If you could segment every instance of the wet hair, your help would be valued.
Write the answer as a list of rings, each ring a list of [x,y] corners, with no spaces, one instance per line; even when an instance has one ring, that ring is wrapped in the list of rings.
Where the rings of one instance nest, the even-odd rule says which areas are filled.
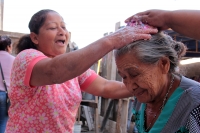
[[[57,13],[56,11],[48,9],[43,9],[45,10],[41,10],[36,13],[32,16],[28,26],[30,31],[30,32],[34,32],[35,34],[39,34],[39,31],[40,29],[43,25],[46,19],[48,13],[53,12]],[[16,45],[15,49],[16,53],[17,54],[22,51],[26,49],[31,49],[29,48],[37,49],[37,48],[33,42],[32,41],[30,37],[30,34],[29,34],[22,36],[19,40],[19,41]]]
[[[142,62],[146,64],[153,64],[157,62],[160,58],[164,57],[168,57],[170,61],[170,68],[169,72],[171,73],[176,72],[176,70],[179,64],[179,59],[180,61],[181,57],[185,55],[187,49],[185,45],[183,43],[175,41],[168,35],[167,35],[162,32],[161,32],[151,36],[153,37],[149,40],[141,40],[134,42],[119,49],[115,51],[115,58],[116,58],[125,54],[129,52],[132,52],[134,56],[140,60]]]
[[[11,39],[7,36],[0,36],[0,50],[3,51],[7,51],[7,49],[8,51],[7,46],[11,46]]]

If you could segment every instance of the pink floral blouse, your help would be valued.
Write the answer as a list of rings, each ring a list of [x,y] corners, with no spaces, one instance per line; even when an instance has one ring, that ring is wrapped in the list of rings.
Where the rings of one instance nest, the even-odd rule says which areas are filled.
[[[75,121],[75,117],[79,106],[82,99],[81,90],[85,89],[94,81],[97,76],[94,71],[89,69],[81,75],[75,78],[65,82],[61,84],[45,85],[46,86],[33,87],[29,85],[31,73],[34,66],[37,62],[47,57],[42,53],[36,50],[32,49],[28,49],[21,52],[16,58],[13,65],[11,77],[11,86],[9,96],[11,100],[11,106],[9,110],[9,118],[6,129],[6,133],[72,133]]]

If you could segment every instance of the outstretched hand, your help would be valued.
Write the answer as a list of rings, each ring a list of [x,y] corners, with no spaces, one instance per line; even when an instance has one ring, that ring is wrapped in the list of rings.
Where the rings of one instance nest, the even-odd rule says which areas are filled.
[[[158,32],[159,31],[155,28],[150,26],[138,25],[136,26],[127,26],[121,29],[120,29],[113,33],[107,36],[112,45],[113,45],[114,49],[118,49],[122,47],[135,41],[143,39],[146,40],[151,38],[151,34],[154,34]]]
[[[167,16],[167,12],[168,12],[170,11],[160,10],[146,10],[148,11],[141,12],[134,15],[130,17],[125,20],[125,23],[136,22],[140,21],[146,24],[156,27],[160,30],[165,30],[169,28],[169,26],[168,22],[169,18]]]

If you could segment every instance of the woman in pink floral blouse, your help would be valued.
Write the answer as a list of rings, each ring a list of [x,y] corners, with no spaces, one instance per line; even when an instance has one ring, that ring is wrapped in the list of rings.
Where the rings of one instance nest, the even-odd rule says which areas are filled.
[[[156,33],[158,30],[150,28],[148,29],[143,29],[131,27],[127,27],[116,32],[110,35],[100,39],[84,48],[70,53],[66,53],[66,49],[69,41],[69,33],[65,27],[65,23],[62,17],[56,12],[52,10],[42,10],[33,15],[29,23],[30,34],[22,37],[17,45],[17,55],[13,65],[11,80],[11,86],[9,95],[11,100],[11,106],[9,110],[9,114],[10,118],[7,125],[6,130],[7,133],[51,133],[72,133],[75,120],[76,113],[82,98],[81,91],[108,98],[123,98],[131,95],[125,87],[123,83],[115,81],[109,81],[97,75],[93,70],[89,69],[91,65],[110,51],[119,48],[136,40],[143,39],[150,39],[150,33]]]

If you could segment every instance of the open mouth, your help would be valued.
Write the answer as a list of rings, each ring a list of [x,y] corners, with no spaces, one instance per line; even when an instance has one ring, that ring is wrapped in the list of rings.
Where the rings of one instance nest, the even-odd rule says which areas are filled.
[[[57,40],[56,43],[57,44],[61,46],[63,46],[65,44],[65,40]]]

